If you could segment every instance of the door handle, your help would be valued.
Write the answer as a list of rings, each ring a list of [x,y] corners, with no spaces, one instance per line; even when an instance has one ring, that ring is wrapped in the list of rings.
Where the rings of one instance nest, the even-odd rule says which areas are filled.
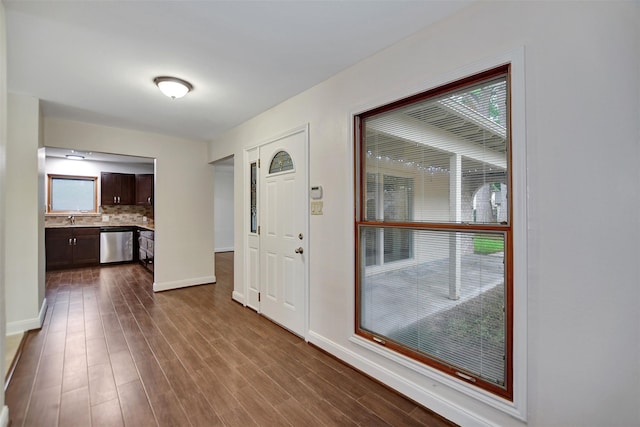
[[[304,253],[303,252],[303,248],[302,247],[298,247],[294,252],[300,254]]]

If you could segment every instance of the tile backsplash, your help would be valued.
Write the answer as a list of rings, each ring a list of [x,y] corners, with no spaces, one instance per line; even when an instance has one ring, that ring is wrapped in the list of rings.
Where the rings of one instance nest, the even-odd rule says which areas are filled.
[[[75,222],[76,225],[92,225],[98,223],[113,225],[139,223],[143,223],[143,217],[147,217],[148,222],[153,222],[153,207],[149,206],[125,205],[118,206],[100,206],[100,214],[74,214]],[[45,217],[45,226],[63,225],[67,225],[69,222],[68,218],[70,214],[47,214]],[[108,216],[108,221],[102,221],[104,216]]]

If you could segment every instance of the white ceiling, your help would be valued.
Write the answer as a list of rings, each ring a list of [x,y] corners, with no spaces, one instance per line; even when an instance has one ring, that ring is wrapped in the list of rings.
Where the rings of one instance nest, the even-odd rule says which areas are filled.
[[[10,92],[41,98],[43,115],[202,140],[209,140],[290,97],[325,80],[338,72],[464,7],[471,0],[451,1],[180,1],[4,1],[7,25],[8,88]],[[170,75],[189,80],[196,88],[183,99],[171,100],[160,93],[151,81],[158,75]]]

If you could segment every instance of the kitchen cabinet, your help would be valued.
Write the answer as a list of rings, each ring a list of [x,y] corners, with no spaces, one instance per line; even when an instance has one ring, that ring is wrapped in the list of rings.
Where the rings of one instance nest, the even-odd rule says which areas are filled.
[[[67,227],[63,228],[46,228],[45,233],[46,270],[87,266],[98,265],[100,261],[100,232],[98,227]]]
[[[153,273],[154,269],[154,231],[142,229],[138,229],[138,248],[139,262],[149,271]]]
[[[107,172],[101,172],[101,205],[131,205],[135,204],[135,186],[136,182],[134,174],[130,174]]]
[[[136,205],[151,206],[153,205],[154,187],[154,174],[136,174],[135,177],[135,183]]]

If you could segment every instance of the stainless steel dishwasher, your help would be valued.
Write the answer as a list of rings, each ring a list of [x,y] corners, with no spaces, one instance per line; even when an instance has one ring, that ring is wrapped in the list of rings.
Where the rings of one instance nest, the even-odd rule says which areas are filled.
[[[100,263],[103,264],[133,261],[134,233],[132,227],[102,227],[100,230]]]

